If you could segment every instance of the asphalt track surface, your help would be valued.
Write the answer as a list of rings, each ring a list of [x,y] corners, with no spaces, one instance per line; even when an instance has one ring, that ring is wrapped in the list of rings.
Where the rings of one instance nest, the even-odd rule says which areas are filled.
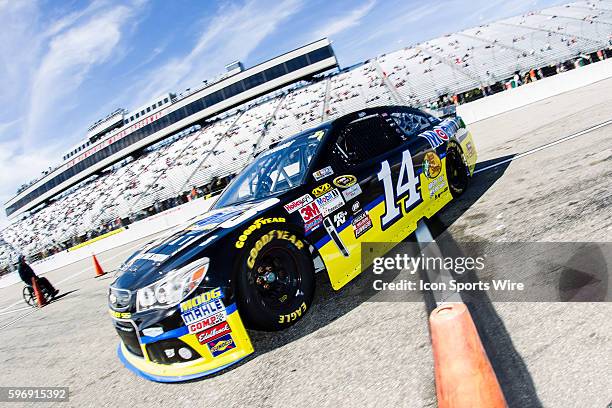
[[[59,406],[116,406],[123,403],[136,407],[157,405],[174,406],[379,406],[436,407],[436,398],[425,302],[371,302],[352,296],[351,284],[339,292],[333,292],[323,274],[318,274],[316,302],[301,323],[282,333],[251,333],[256,352],[252,358],[214,377],[188,383],[168,385],[144,381],[122,366],[115,353],[118,339],[109,320],[106,303],[106,289],[113,276],[94,279],[93,266],[88,259],[45,274],[63,292],[63,297],[40,310],[28,308],[21,300],[21,284],[0,289],[0,386],[69,386],[70,401]],[[612,242],[612,125],[589,129],[612,119],[612,80],[607,80],[471,125],[479,153],[479,172],[472,181],[469,191],[440,215],[437,226],[438,233],[449,234],[456,240],[572,242],[576,241]],[[496,303],[471,310],[510,407],[606,407],[612,400],[611,376],[612,370],[612,303]],[[97,255],[105,270],[114,270],[142,241]],[[549,146],[553,141],[586,130],[582,134]]]

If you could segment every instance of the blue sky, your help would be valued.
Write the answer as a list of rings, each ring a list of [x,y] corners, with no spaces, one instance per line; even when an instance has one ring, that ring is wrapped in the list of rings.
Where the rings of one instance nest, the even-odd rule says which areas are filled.
[[[42,170],[58,162],[62,153],[83,138],[88,125],[118,107],[134,108],[167,91],[181,92],[221,73],[225,64],[237,59],[243,61],[247,67],[327,35],[332,40],[341,65],[346,66],[377,55],[454,31],[563,2],[554,0],[526,1],[481,0],[465,1],[450,0],[431,2],[403,0],[260,0],[222,1],[199,0],[55,1],[0,0],[0,105],[0,200],[4,203],[21,184],[39,175]],[[0,225],[6,222],[1,210]]]

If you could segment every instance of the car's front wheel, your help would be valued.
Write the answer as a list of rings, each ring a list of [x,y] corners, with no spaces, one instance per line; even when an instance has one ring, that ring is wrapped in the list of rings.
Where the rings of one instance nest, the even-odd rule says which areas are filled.
[[[248,241],[239,260],[237,282],[237,299],[240,313],[248,327],[264,330],[280,330],[289,326],[301,319],[310,307],[314,296],[314,268],[307,243],[297,234],[285,229],[280,228],[267,231],[257,235]]]

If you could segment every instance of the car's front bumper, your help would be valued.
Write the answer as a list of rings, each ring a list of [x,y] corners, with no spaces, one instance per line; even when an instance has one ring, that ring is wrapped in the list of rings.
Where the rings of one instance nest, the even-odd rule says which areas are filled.
[[[234,364],[251,354],[254,350],[247,332],[234,305],[227,307],[227,321],[231,330],[230,334],[232,343],[224,350],[216,350],[216,356],[214,356],[208,343],[200,344],[196,334],[190,334],[183,330],[174,330],[153,338],[142,336],[138,338],[142,352],[142,357],[130,352],[122,341],[119,346],[117,351],[120,359],[126,367],[146,379],[159,382],[180,382],[213,374]],[[151,360],[151,350],[159,341],[177,340],[187,345],[197,354],[198,358],[189,361],[163,364]]]

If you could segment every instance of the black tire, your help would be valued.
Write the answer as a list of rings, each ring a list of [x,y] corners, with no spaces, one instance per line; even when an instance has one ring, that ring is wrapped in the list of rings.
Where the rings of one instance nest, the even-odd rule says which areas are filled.
[[[314,295],[315,282],[313,264],[308,245],[298,234],[283,226],[279,226],[252,236],[246,243],[238,260],[236,283],[236,295],[239,311],[247,327],[267,331],[281,330],[295,324],[310,308]]]
[[[33,307],[37,307],[37,301],[34,292],[33,288],[30,286],[24,286],[23,291],[22,290],[24,300],[28,305]]]
[[[461,149],[459,145],[455,143],[450,143],[447,149],[446,162],[446,172],[450,191],[453,197],[459,197],[467,189],[469,181],[469,171]]]

